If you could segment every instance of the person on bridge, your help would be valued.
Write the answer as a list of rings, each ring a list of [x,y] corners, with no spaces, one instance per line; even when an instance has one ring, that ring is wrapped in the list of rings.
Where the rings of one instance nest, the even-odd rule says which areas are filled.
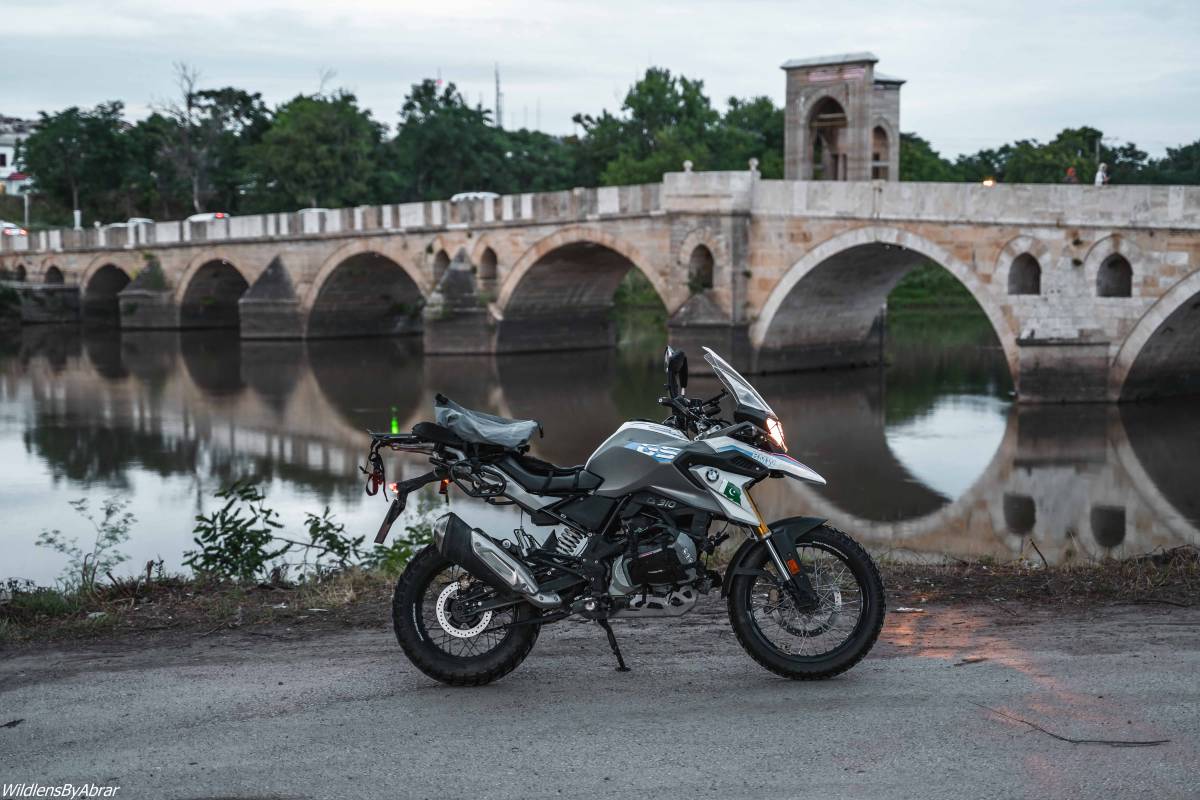
[[[1078,184],[1079,182],[1075,167],[1069,166],[1067,169],[1064,182],[1068,184]]]
[[[1103,186],[1109,184],[1109,177],[1107,171],[1107,164],[1102,162],[1098,166],[1094,181],[1094,186]]]

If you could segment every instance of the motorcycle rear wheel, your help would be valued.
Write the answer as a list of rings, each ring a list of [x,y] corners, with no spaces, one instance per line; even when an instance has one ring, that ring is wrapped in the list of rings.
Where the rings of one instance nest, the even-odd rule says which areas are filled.
[[[750,574],[735,575],[728,598],[729,620],[740,644],[755,661],[772,672],[793,680],[815,680],[831,678],[851,668],[872,649],[884,622],[886,599],[878,568],[865,550],[846,534],[824,524],[797,542],[797,556],[819,598],[819,608],[808,613],[800,613],[783,587],[776,568],[764,543],[755,547],[741,564]]]
[[[458,619],[453,612],[453,601],[458,581],[470,581],[470,575],[446,559],[431,545],[419,552],[409,563],[397,583],[393,600],[393,624],[397,640],[409,660],[426,675],[443,683],[456,686],[479,686],[498,680],[514,670],[527,657],[538,637],[540,624],[507,625],[529,619],[536,611],[527,603],[468,619]]]

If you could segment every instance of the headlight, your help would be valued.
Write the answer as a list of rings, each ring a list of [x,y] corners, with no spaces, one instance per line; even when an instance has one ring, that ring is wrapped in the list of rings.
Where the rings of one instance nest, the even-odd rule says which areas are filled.
[[[766,420],[768,437],[781,451],[786,452],[787,448],[785,442],[782,426],[779,420],[771,417]]]

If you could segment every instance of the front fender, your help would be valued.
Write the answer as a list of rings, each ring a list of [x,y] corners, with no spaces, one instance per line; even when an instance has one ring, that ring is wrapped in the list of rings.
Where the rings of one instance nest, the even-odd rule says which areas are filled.
[[[808,534],[825,523],[828,519],[812,517],[789,517],[768,524],[770,531],[769,537],[775,544],[777,550],[784,559],[794,557],[796,544]],[[751,551],[763,541],[757,538],[747,538],[735,552],[724,574],[722,581],[721,597],[727,597],[734,577],[738,574],[753,574],[743,566]]]

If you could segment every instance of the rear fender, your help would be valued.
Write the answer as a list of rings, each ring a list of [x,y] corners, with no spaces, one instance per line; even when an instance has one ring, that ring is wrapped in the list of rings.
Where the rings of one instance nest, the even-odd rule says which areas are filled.
[[[794,558],[797,544],[813,531],[825,523],[827,519],[812,517],[792,517],[779,520],[769,524],[770,533],[768,537],[775,545],[777,551],[785,562],[790,558]],[[723,576],[721,596],[727,597],[731,588],[735,575],[755,575],[761,571],[745,566],[752,550],[764,541],[757,538],[748,538],[741,545],[733,556]]]

